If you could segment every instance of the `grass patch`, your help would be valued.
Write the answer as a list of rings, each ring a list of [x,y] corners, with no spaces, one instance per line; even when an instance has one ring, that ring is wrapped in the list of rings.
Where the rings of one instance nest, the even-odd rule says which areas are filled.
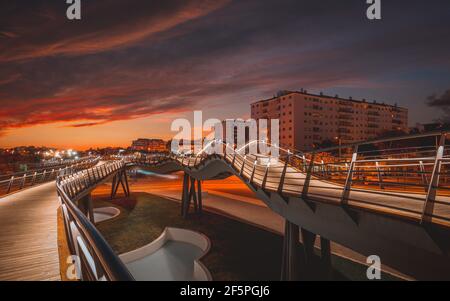
[[[145,193],[134,193],[130,199],[119,199],[110,202],[106,196],[96,196],[94,206],[101,207],[114,205],[122,211],[121,215],[114,219],[100,223],[96,226],[115,251],[119,254],[133,250],[151,242],[159,236],[166,226],[185,228],[203,233],[210,238],[212,246],[208,254],[201,260],[210,271],[214,280],[232,281],[243,280],[280,280],[282,241],[282,236],[214,213],[204,212],[202,216],[193,215],[184,220],[180,215],[180,204],[161,197]],[[365,280],[366,267],[340,257],[333,256],[332,260],[334,269],[333,274],[333,280]],[[305,279],[323,279],[317,268],[313,267],[310,271],[303,273]],[[390,276],[383,273],[383,280],[395,280]],[[300,256],[303,256],[301,248],[299,248]]]

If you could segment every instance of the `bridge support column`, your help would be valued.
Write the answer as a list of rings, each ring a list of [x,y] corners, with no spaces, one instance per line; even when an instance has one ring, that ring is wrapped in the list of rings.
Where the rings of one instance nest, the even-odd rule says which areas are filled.
[[[202,190],[201,181],[199,180],[197,180],[197,185],[198,201],[198,212],[201,214],[203,210],[202,201]]]
[[[113,178],[113,180],[111,188],[111,199],[112,199],[116,196],[119,186],[121,185],[123,190],[126,197],[130,197],[130,191],[127,176],[126,170],[122,168]]]
[[[182,196],[181,201],[181,214],[184,218],[185,214],[185,209],[188,197],[189,197],[189,191],[188,193],[189,187],[189,175],[186,173],[184,173],[183,178]]]
[[[191,203],[193,201],[194,213],[202,213],[202,198],[201,181],[191,177],[185,172],[183,179],[183,186],[181,208],[181,215],[185,218],[187,217]]]
[[[300,262],[299,257],[299,226],[286,220],[285,221],[285,230],[283,244],[282,262],[281,271],[281,281],[294,281],[299,280],[299,266]]]
[[[332,278],[331,254],[331,248],[330,241],[324,237],[320,237],[321,253],[321,265],[325,276],[327,280],[331,280]]]
[[[91,194],[89,194],[85,196],[78,201],[78,207],[92,223],[95,223],[94,213],[93,208],[93,204]]]
[[[302,244],[303,244],[304,254],[304,258],[305,266],[308,271],[312,269],[313,268],[314,254],[314,245],[316,237],[316,234],[309,231],[303,228],[301,228]]]

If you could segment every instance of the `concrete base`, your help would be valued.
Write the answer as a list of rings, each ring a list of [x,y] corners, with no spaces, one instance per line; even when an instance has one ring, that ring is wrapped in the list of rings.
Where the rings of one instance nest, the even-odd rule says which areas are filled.
[[[130,252],[122,254],[118,257],[124,262],[131,273],[136,280],[145,281],[208,281],[212,280],[211,275],[206,267],[199,261],[210,249],[210,241],[205,235],[190,230],[167,227],[163,232],[160,237],[151,243],[145,246]]]

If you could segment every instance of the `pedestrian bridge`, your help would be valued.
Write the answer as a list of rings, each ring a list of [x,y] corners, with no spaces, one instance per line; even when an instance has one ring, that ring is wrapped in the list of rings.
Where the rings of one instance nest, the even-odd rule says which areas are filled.
[[[296,280],[298,273],[298,259],[295,251],[301,235],[307,257],[312,255],[315,236],[320,236],[322,260],[329,265],[331,240],[365,255],[378,255],[383,263],[417,279],[450,279],[450,218],[449,151],[446,147],[447,133],[434,133],[423,135],[407,136],[328,148],[306,153],[279,148],[280,157],[272,158],[270,154],[244,155],[245,147],[241,149],[217,141],[209,145],[216,147],[220,145],[223,154],[210,154],[207,148],[195,155],[182,154],[156,155],[110,158],[101,165],[58,177],[56,187],[64,215],[66,233],[71,253],[79,256],[83,280],[132,280],[133,276],[95,228],[90,192],[103,182],[112,181],[111,198],[115,195],[121,185],[126,195],[130,193],[127,180],[127,170],[144,169],[161,173],[184,171],[184,179],[182,195],[181,215],[187,216],[190,210],[202,212],[201,181],[237,176],[270,208],[286,219],[281,279]]]

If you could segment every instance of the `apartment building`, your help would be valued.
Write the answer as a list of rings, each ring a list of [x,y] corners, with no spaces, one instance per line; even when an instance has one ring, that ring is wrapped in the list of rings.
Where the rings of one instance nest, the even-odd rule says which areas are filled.
[[[223,133],[223,140],[227,143],[229,143],[237,145],[238,143],[238,136],[239,128],[242,128],[243,132],[242,131],[243,136],[242,139],[245,144],[249,142],[250,140],[250,129],[244,120],[238,119],[226,119],[221,122]],[[227,123],[228,123],[232,125],[231,131],[232,129],[232,133],[227,133],[228,128],[227,127]],[[228,135],[233,135],[233,141],[228,141]]]
[[[301,150],[309,150],[326,140],[339,141],[344,144],[373,138],[387,131],[408,131],[408,109],[383,103],[341,98],[337,95],[333,97],[321,94],[317,95],[309,93],[305,90],[292,92],[286,91],[272,98],[251,103],[251,118],[256,119],[280,119],[280,146]]]
[[[132,141],[131,150],[135,151],[150,152],[165,152],[168,150],[167,146],[167,142],[161,139],[151,139],[139,138],[139,139]]]

